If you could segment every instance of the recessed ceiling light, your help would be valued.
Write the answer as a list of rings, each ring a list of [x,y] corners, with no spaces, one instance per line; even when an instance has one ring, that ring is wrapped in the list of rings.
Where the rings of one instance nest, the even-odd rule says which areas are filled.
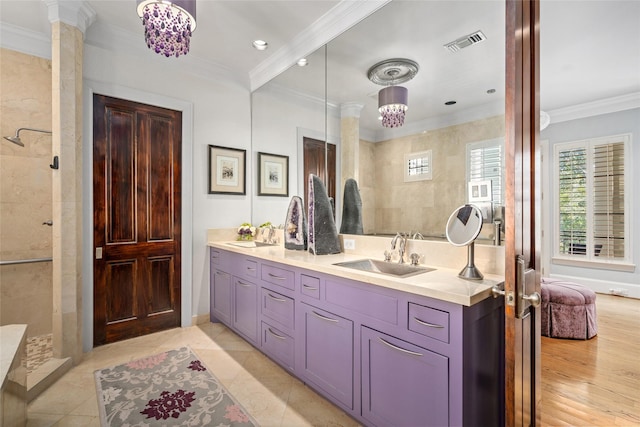
[[[268,48],[268,44],[266,41],[262,40],[254,40],[252,44],[254,45],[252,46],[258,50],[265,50]]]
[[[308,65],[308,60],[306,58],[302,58],[298,60],[297,63],[298,66],[303,67],[307,65]]]
[[[450,101],[445,102],[445,105],[453,105],[457,103],[457,102],[452,100]]]

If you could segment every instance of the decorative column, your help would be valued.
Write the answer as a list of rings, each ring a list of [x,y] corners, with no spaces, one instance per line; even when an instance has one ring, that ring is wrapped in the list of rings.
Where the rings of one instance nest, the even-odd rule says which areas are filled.
[[[352,178],[359,181],[359,145],[360,141],[359,126],[359,120],[361,111],[364,105],[356,103],[345,103],[341,105],[341,188],[343,188],[347,179]]]
[[[84,32],[95,19],[95,11],[82,1],[45,0],[52,30],[52,154],[59,157],[59,169],[52,170],[53,234],[53,351],[56,358],[71,357],[75,366],[81,359],[82,355],[82,170],[82,144],[83,40]]]

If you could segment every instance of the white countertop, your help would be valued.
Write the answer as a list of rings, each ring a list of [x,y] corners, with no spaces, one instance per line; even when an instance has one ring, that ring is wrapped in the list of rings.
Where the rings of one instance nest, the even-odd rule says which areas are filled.
[[[398,278],[391,276],[332,265],[341,262],[370,258],[366,256],[355,254],[314,255],[306,251],[287,250],[282,246],[267,246],[251,248],[242,248],[223,241],[209,241],[208,246],[283,264],[306,269],[387,288],[429,297],[453,303],[470,306],[490,297],[492,287],[503,282],[504,278],[498,275],[484,274],[484,280],[468,280],[459,278],[458,274],[464,265],[458,270],[443,268],[433,265],[419,265],[436,269],[433,271],[405,278]]]

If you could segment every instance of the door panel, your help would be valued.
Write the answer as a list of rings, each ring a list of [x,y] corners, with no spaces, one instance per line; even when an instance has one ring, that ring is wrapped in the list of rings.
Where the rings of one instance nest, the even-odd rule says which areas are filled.
[[[506,0],[506,41],[505,170],[506,205],[505,211],[505,293],[507,297],[505,307],[505,417],[507,426],[527,426],[540,424],[540,309],[523,302],[525,309],[522,313],[516,309],[520,304],[522,295],[528,296],[540,291],[539,276],[539,216],[536,212],[541,193],[536,184],[536,148],[539,136],[539,2],[534,0]]]
[[[94,346],[181,325],[180,314],[181,184],[181,113],[160,108],[94,94],[94,240],[96,251],[94,266]]]
[[[335,200],[336,194],[336,145],[332,144],[326,144],[322,141],[304,137],[303,142],[304,186],[304,196],[305,206],[308,206],[308,180],[309,174],[313,174],[319,177],[323,182],[327,191],[328,196]]]

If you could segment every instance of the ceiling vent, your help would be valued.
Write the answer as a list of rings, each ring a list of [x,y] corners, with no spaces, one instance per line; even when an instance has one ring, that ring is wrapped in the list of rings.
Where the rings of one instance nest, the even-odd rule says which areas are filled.
[[[482,33],[483,32],[479,30],[473,33],[459,38],[454,41],[448,43],[443,46],[451,52],[456,52],[462,49],[481,42],[486,40],[486,36]]]

